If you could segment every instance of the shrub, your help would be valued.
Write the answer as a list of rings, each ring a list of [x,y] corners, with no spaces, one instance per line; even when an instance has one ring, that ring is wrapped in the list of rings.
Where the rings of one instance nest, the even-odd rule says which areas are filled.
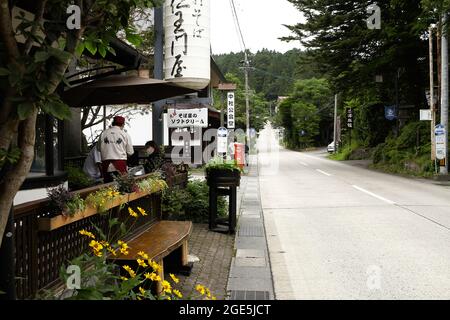
[[[172,188],[165,191],[163,195],[162,209],[167,218],[178,220],[190,220],[197,223],[204,223],[208,222],[209,214],[209,188],[206,181],[190,181],[188,184],[186,189]],[[218,214],[221,216],[226,216],[228,205],[226,201],[223,197],[218,197]]]
[[[82,189],[87,188],[94,185],[96,183],[81,169],[76,167],[68,166],[65,169],[66,173],[67,171],[68,177],[69,189],[73,191]]]

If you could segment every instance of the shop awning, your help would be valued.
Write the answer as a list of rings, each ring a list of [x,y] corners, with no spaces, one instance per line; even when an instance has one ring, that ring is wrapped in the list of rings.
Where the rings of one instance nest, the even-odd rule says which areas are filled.
[[[71,107],[77,108],[91,106],[126,104],[148,104],[160,100],[192,93],[197,91],[181,87],[173,83],[161,80],[132,76],[114,75],[92,81],[66,90],[61,96],[62,100]]]

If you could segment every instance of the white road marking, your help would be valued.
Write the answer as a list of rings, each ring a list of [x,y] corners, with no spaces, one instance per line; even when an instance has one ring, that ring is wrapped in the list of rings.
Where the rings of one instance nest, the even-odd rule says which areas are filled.
[[[369,191],[355,185],[352,185],[352,187],[360,191],[385,202],[393,205],[396,203],[383,197],[373,193]]]
[[[305,163],[301,161],[300,160],[300,164],[302,164],[302,165],[307,167],[309,165]]]
[[[327,176],[331,176],[332,175],[328,173],[319,169],[316,169],[317,172],[318,170],[318,172],[323,174]]]

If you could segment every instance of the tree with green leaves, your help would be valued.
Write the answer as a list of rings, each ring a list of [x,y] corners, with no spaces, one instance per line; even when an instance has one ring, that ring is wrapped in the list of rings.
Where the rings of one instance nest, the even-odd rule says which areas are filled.
[[[320,140],[318,136],[320,129],[328,123],[333,111],[333,95],[328,84],[327,80],[313,78],[298,81],[294,84],[294,88],[291,94],[285,100],[280,103],[277,124],[285,128],[285,141],[288,147],[295,148],[302,148],[311,146]]]
[[[7,220],[14,197],[28,174],[33,160],[36,131],[36,120],[39,112],[49,114],[59,119],[67,119],[70,115],[69,107],[59,99],[58,92],[63,85],[65,73],[70,63],[85,51],[105,57],[109,51],[114,54],[113,50],[108,43],[121,32],[130,43],[137,45],[140,41],[139,35],[129,22],[131,13],[137,8],[151,8],[156,4],[152,0],[36,0],[31,6],[33,13],[31,17],[24,14],[13,15],[13,7],[16,1],[0,0],[0,210],[0,246]],[[68,7],[74,3],[80,10],[80,28],[69,29],[66,22],[69,17]],[[16,19],[19,23],[18,28],[13,27]]]

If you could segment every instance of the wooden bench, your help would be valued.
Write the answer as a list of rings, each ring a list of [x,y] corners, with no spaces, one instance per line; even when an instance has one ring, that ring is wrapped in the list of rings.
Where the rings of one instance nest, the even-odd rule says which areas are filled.
[[[192,229],[192,221],[162,221],[158,221],[153,224],[147,229],[126,242],[130,248],[127,255],[122,254],[112,258],[119,266],[128,265],[134,269],[138,268],[136,260],[141,257],[137,254],[142,251],[148,255],[150,259],[158,263],[162,267],[159,275],[164,281],[164,263],[162,260],[166,258],[167,266],[170,270],[186,271],[190,273],[191,266],[188,261],[188,242]],[[159,282],[156,288],[157,294],[163,291]]]

